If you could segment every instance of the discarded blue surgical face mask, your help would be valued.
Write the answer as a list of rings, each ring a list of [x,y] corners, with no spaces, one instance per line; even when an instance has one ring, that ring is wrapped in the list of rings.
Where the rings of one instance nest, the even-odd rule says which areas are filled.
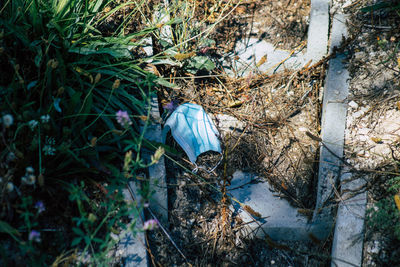
[[[215,126],[209,116],[207,115],[202,107],[198,105],[190,103],[186,103],[179,106],[170,116],[165,123],[162,135],[163,135],[163,142],[165,142],[166,136],[170,128],[173,137],[182,148],[188,156],[191,162],[195,163],[197,158],[200,154],[210,150],[222,153],[220,143],[218,139],[219,134]]]

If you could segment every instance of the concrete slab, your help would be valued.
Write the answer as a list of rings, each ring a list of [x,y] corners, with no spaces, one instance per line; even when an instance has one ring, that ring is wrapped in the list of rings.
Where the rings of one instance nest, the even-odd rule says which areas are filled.
[[[331,266],[339,267],[362,266],[362,261],[363,242],[364,234],[364,223],[366,208],[367,196],[367,192],[363,192],[352,197],[348,191],[347,193],[340,195],[344,200],[340,202],[337,215],[334,238],[332,248],[332,261]],[[341,175],[342,190],[353,190],[362,186],[365,185],[365,180],[361,179],[362,178],[352,180],[351,172]]]
[[[168,195],[167,190],[166,171],[165,166],[164,157],[162,157],[157,164],[151,165],[148,169],[148,176],[150,183],[151,190],[155,190],[150,201],[150,207],[154,212],[162,224],[167,225],[168,223]],[[153,97],[151,100],[151,108],[150,115],[151,119],[144,135],[144,138],[150,141],[161,143],[162,141],[162,135],[161,126],[159,123],[160,119],[160,114],[159,110],[157,97]],[[151,162],[151,157],[154,152],[144,150],[143,158],[147,163]]]
[[[148,267],[146,250],[145,249],[145,243],[144,234],[138,234],[134,237],[130,231],[125,231],[120,234],[120,241],[118,250],[121,251],[121,255],[122,261],[126,267]]]
[[[158,162],[148,168],[148,177],[151,187],[155,192],[150,202],[150,206],[162,224],[167,225],[168,219],[168,205],[166,179],[166,173],[164,159],[163,156]],[[118,237],[119,241],[117,249],[123,260],[123,265],[129,267],[149,267],[148,257],[146,248],[145,235],[142,231],[134,236],[129,229],[120,233]],[[155,96],[151,99],[150,106],[150,121],[145,133],[144,138],[150,141],[162,142],[160,119],[160,115],[157,97]],[[131,193],[135,194],[135,201],[141,202],[139,191],[139,185],[134,181],[130,181],[128,184],[129,189],[125,189],[123,193],[126,201],[133,203],[133,199]],[[153,55],[153,47],[151,38],[147,38],[143,40],[144,50],[148,56]],[[145,217],[142,212],[138,218],[131,216],[130,219],[136,223],[135,227],[142,228]],[[148,164],[151,160],[152,151],[144,150],[143,154],[143,158]],[[159,19],[163,22],[168,21],[168,17],[156,12],[155,19]],[[170,36],[170,27],[163,27],[162,34]],[[165,5],[168,6],[168,0],[165,0]],[[140,130],[144,129],[143,123]]]
[[[235,53],[239,58],[238,60],[234,60],[228,64],[227,62],[222,63],[227,66],[233,65],[231,69],[230,67],[225,68],[226,72],[232,76],[241,77],[251,74],[249,73],[257,74],[262,73],[271,74],[275,71],[281,71],[285,69],[299,69],[304,63],[304,56],[302,52],[295,53],[290,57],[290,51],[280,49],[276,49],[272,44],[265,41],[253,38],[249,38],[238,42],[235,48]],[[263,57],[266,59],[265,63],[260,64]],[[278,64],[287,59],[282,65]]]
[[[235,55],[229,57],[229,63],[227,59],[223,63],[225,71],[231,76],[236,77],[242,77],[252,74],[271,74],[277,71],[281,71],[285,69],[290,69],[295,70],[300,68],[311,60],[312,63],[315,63],[322,59],[327,54],[328,50],[329,16],[329,10],[330,0],[311,0],[310,24],[308,33],[307,52],[297,51],[292,55],[290,55],[291,51],[284,50],[275,48],[272,44],[265,41],[254,38],[245,39],[238,42],[235,48]],[[263,57],[266,59],[265,63],[260,64]],[[238,56],[238,60],[232,59],[234,56]]]
[[[307,218],[299,213],[296,208],[292,207],[288,201],[276,196],[271,186],[266,182],[257,183],[258,177],[254,174],[238,171],[233,174],[233,178],[231,184],[228,188],[228,192],[243,205],[247,205],[257,212],[260,213],[263,219],[253,217],[245,211],[241,205],[235,204],[233,205],[245,223],[247,223],[248,232],[255,234],[256,236],[263,237],[265,233],[275,240],[310,240],[310,234],[322,240],[328,236],[325,230],[326,226],[319,223],[309,223]],[[263,230],[259,229],[260,224]],[[257,222],[253,221],[257,218]]]
[[[142,232],[137,233],[134,237],[128,226],[128,229],[120,233],[118,237],[119,238],[119,242],[117,246],[117,252],[121,257],[124,266],[129,267],[148,267],[148,263],[145,238],[145,234]],[[137,202],[140,202],[140,196],[138,193],[138,187],[133,180],[128,183],[129,189],[124,189],[123,194],[126,201],[131,204],[134,204],[132,196],[129,191],[134,192]],[[143,213],[137,218],[132,215],[130,217],[131,220],[136,222],[135,227],[142,228],[144,219]]]
[[[164,158],[163,156],[159,161],[159,162],[153,165],[148,168],[148,177],[150,181],[151,189],[155,191],[150,202],[150,207],[163,225],[168,225],[168,197],[166,179],[166,172]],[[159,105],[157,96],[153,96],[150,102],[150,120],[143,138],[152,141],[162,143],[162,134],[160,122],[161,118],[159,110]],[[160,10],[155,11],[153,19],[155,23],[165,23],[169,21],[169,16],[167,10],[169,4],[169,0],[164,0],[164,6],[161,6]],[[170,40],[172,34],[170,26],[166,25],[161,29],[160,36],[161,39]],[[145,51],[148,56],[152,56],[154,52],[151,38],[146,40],[151,44],[145,47]],[[143,158],[146,163],[150,163],[153,152],[144,149]],[[144,127],[144,124],[141,125],[141,131]]]
[[[310,21],[309,29],[308,33],[307,50],[306,59],[307,63],[310,59],[314,63],[315,63],[322,59],[327,53],[328,49],[328,37],[330,21],[329,20],[329,12],[330,0],[311,0]]]
[[[325,83],[322,111],[321,128],[321,137],[324,144],[320,150],[320,159],[318,179],[317,198],[316,207],[313,218],[313,222],[320,222],[324,221],[327,226],[327,230],[332,230],[334,223],[334,211],[336,204],[333,198],[334,190],[339,179],[340,172],[343,164],[341,159],[343,156],[344,134],[346,123],[347,107],[348,85],[349,74],[344,65],[346,57],[344,54],[339,54],[329,61],[329,67]],[[331,31],[330,48],[331,52],[335,46],[339,47],[343,37],[347,35],[345,25],[339,25],[338,21],[345,21],[345,18],[338,18],[335,16]]]
[[[365,192],[351,197],[349,193],[341,194],[342,201],[340,201],[337,214],[334,237],[332,247],[332,259],[331,266],[339,267],[362,266],[363,239],[364,237],[364,221],[367,199],[367,193]],[[326,92],[327,96],[326,104],[327,114],[325,117],[325,123],[330,123],[332,119],[330,116],[334,116],[337,120],[332,122],[339,124],[325,128],[326,131],[337,131],[337,139],[327,133],[325,135],[331,142],[335,140],[335,146],[330,145],[334,152],[342,156],[343,146],[342,131],[344,131],[345,118],[347,110],[347,103],[346,99],[348,91],[348,81],[349,77],[348,72],[343,65],[344,55],[340,55],[336,58],[331,60],[327,80]],[[339,8],[332,19],[331,42],[330,49],[332,53],[334,46],[340,46],[343,37],[347,37],[346,17]],[[352,176],[347,170],[343,170],[340,179],[342,193],[346,190],[354,191],[366,183],[362,178],[351,180]],[[332,110],[332,115],[328,114],[330,109]],[[336,101],[338,103],[329,103],[332,102]]]

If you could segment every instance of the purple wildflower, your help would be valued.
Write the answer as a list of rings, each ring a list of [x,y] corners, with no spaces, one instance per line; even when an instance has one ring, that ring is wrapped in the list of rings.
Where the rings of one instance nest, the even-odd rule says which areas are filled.
[[[169,112],[173,112],[177,107],[178,106],[178,102],[177,100],[173,100],[169,102],[168,102],[164,104],[163,103],[163,108],[169,111]]]
[[[40,232],[36,231],[37,230],[32,230],[29,235],[29,240],[32,241],[39,242],[41,241]]]
[[[119,110],[116,114],[117,121],[122,127],[126,128],[133,123],[131,121],[129,116],[127,112],[128,111],[125,111]]]
[[[158,226],[158,221],[155,219],[151,219],[149,220],[144,223],[143,230],[152,230]]]
[[[43,202],[44,201],[38,201],[37,203],[36,201],[35,208],[37,208],[39,214],[44,211],[45,211],[45,206]]]

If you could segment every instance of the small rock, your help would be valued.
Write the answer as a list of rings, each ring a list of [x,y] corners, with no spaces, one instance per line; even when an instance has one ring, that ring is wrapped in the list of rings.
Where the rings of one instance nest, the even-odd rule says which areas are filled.
[[[215,116],[217,121],[216,125],[218,126],[222,134],[226,134],[235,130],[243,130],[245,126],[245,124],[234,117],[229,115],[223,114],[219,114]]]
[[[179,183],[179,187],[180,189],[184,187],[185,187],[186,183],[186,181],[182,181]]]
[[[392,151],[389,146],[388,146],[385,144],[378,144],[373,148],[372,147],[371,152],[376,155],[383,157],[390,155],[392,152]]]
[[[348,104],[351,108],[356,109],[360,106],[354,101],[350,101]]]
[[[359,111],[358,111],[353,114],[354,118],[358,118],[362,116],[364,113],[365,112]]]
[[[363,142],[367,141],[367,137],[363,135],[361,135],[357,138],[362,142]]]
[[[380,242],[376,240],[375,240],[372,246],[371,245],[371,249],[370,252],[374,254],[378,254],[380,250]]]
[[[358,130],[358,134],[363,135],[368,135],[368,133],[369,133],[371,129],[367,128],[362,128]]]
[[[124,250],[120,249],[116,251],[116,255],[119,256],[123,255],[123,251]]]

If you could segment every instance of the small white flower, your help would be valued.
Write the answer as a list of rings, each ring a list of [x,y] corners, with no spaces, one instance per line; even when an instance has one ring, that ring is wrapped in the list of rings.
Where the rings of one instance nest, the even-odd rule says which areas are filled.
[[[55,155],[56,149],[54,148],[50,145],[45,145],[42,150],[43,150],[44,154],[48,156],[52,156]]]
[[[40,118],[42,123],[48,123],[50,120],[50,115],[48,114],[46,115],[42,115]]]
[[[54,137],[52,137],[46,136],[45,139],[45,143],[49,145],[55,145],[56,142]]]
[[[12,182],[8,182],[6,186],[7,193],[8,191],[9,193],[13,191],[14,190],[14,186]]]
[[[34,185],[36,180],[36,179],[35,175],[26,175],[28,176],[23,176],[21,179],[21,183],[25,185]]]
[[[32,131],[33,130],[34,130],[38,124],[38,121],[34,120],[32,120],[28,122],[28,124]]]
[[[29,166],[27,167],[26,168],[26,173],[29,174],[34,174],[34,170],[33,167]]]
[[[56,149],[53,147],[55,144],[56,143],[55,138],[47,136],[45,138],[45,144],[42,150],[46,156],[51,156],[55,155]]]
[[[2,119],[3,124],[5,128],[9,128],[13,123],[14,120],[12,115],[11,114],[7,114],[3,116]]]

